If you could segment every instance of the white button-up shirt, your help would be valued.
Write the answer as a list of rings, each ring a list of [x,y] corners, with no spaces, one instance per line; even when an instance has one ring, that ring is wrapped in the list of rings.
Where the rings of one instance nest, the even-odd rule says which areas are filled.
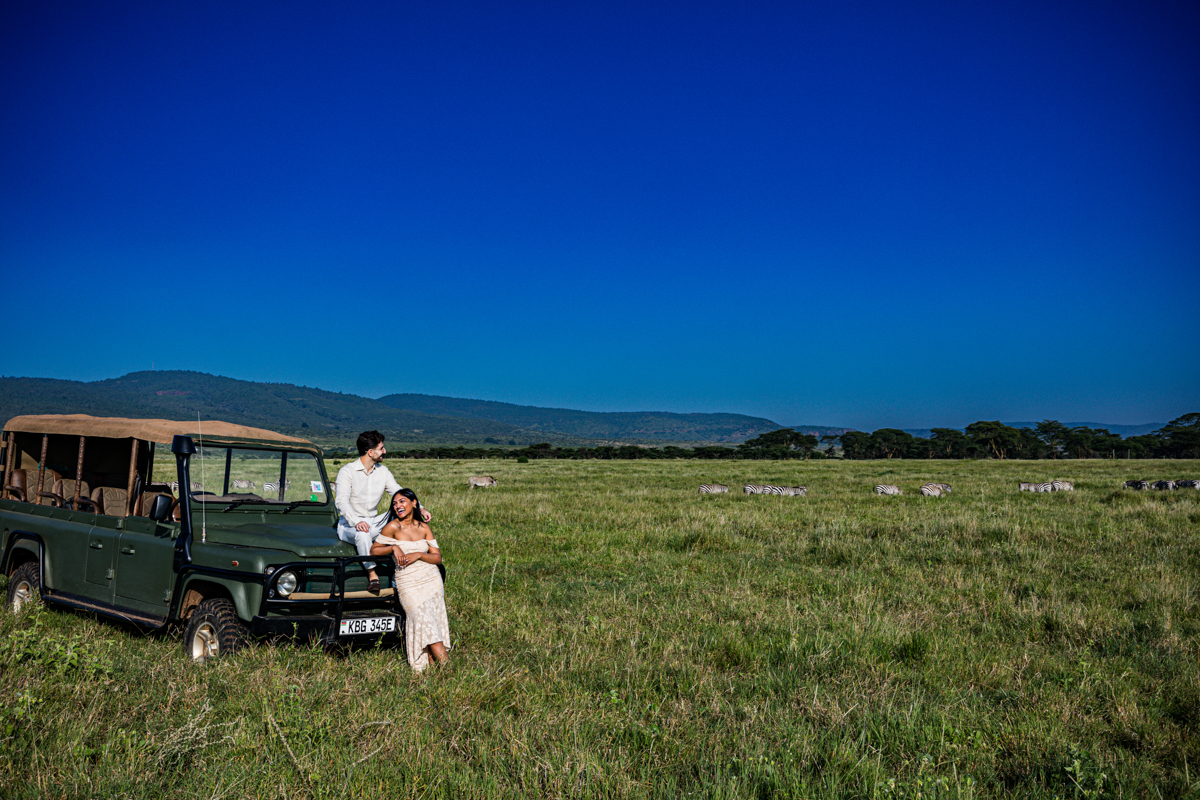
[[[368,473],[360,458],[341,467],[337,475],[335,504],[343,521],[353,528],[360,522],[376,516],[379,503],[386,491],[390,496],[402,488],[394,478],[386,466],[377,463]]]

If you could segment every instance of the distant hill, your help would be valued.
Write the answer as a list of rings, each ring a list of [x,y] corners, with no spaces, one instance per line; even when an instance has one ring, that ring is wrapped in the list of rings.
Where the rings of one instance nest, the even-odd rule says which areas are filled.
[[[296,435],[322,442],[352,440],[362,430],[379,429],[391,442],[481,443],[487,438],[524,445],[545,441],[560,443],[564,438],[542,431],[524,430],[514,425],[482,419],[467,420],[397,409],[368,398],[291,385],[251,382],[187,371],[135,372],[120,378],[91,382],[30,378],[0,378],[0,421],[23,414],[84,413],[90,415],[177,419],[217,419]]]
[[[824,426],[801,424],[795,424],[782,426],[801,433],[813,435],[819,437],[825,435],[840,435],[847,432],[855,431],[858,429],[847,427]]]
[[[379,402],[397,409],[470,419],[491,421],[562,436],[598,439],[627,439],[726,442],[741,442],[782,426],[768,419],[728,413],[614,412],[595,412],[525,406],[492,401],[463,399],[414,394],[394,394],[379,398]]]

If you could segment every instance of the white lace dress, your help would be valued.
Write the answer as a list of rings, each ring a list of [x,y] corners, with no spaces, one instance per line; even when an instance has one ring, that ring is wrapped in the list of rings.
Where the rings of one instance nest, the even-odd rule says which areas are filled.
[[[421,671],[429,664],[430,656],[428,646],[440,641],[448,652],[451,648],[443,582],[437,566],[422,560],[396,570],[394,580],[401,603],[406,615],[406,647],[408,662],[414,671]],[[438,547],[436,540],[403,541],[381,536],[375,541],[399,546],[404,553],[430,553],[430,545]]]

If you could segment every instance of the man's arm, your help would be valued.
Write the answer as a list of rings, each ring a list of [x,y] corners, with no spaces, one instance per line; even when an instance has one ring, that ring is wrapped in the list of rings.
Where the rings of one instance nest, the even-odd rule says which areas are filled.
[[[361,519],[351,511],[350,500],[353,489],[349,468],[343,467],[338,473],[336,481],[336,490],[335,505],[341,517],[354,527]]]

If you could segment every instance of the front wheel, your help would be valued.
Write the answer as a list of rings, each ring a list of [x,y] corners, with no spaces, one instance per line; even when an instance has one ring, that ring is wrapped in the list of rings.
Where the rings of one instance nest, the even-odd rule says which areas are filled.
[[[190,616],[185,630],[183,645],[184,652],[192,661],[204,661],[242,649],[249,641],[249,631],[237,616],[233,603],[228,598],[210,598],[200,603]]]
[[[7,600],[10,609],[15,612],[20,610],[29,603],[36,603],[40,597],[40,567],[36,561],[28,561],[19,566],[11,575],[8,589]]]

